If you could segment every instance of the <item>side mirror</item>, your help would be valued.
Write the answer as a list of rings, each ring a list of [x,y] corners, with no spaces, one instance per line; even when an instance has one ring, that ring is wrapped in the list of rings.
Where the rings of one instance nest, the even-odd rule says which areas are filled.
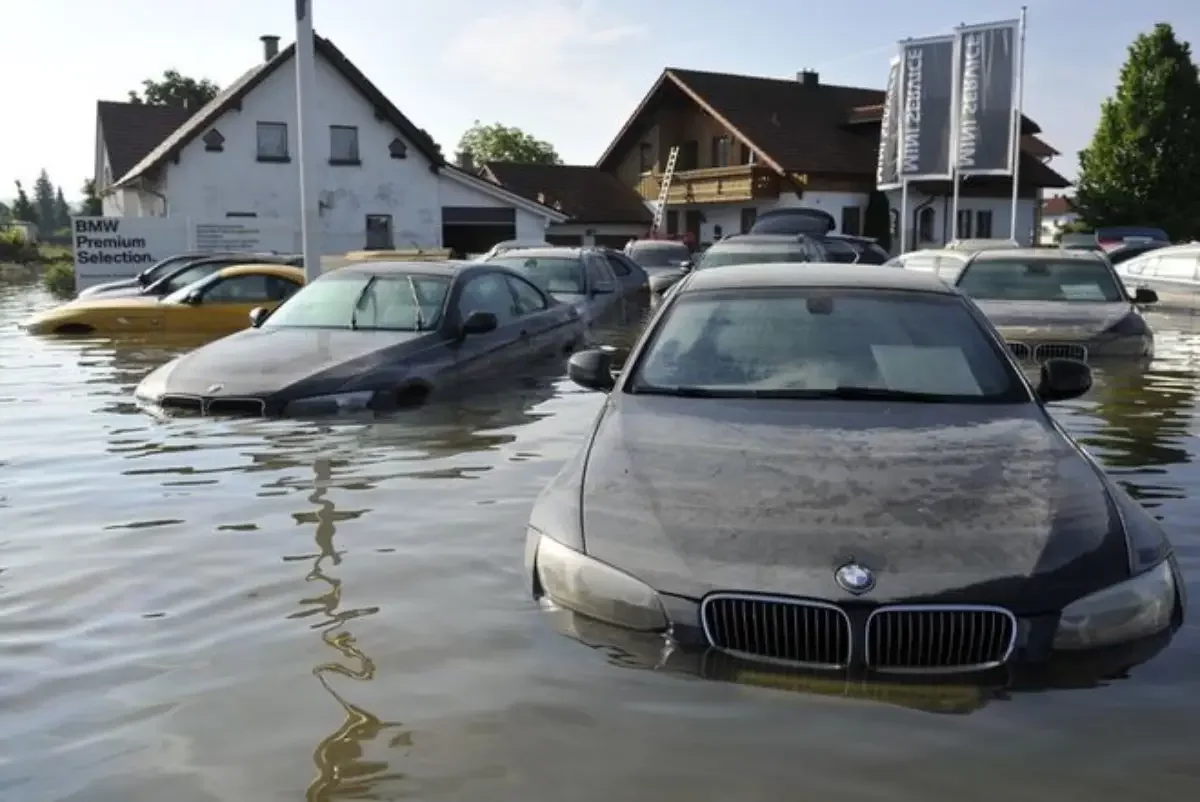
[[[1159,298],[1155,290],[1147,288],[1136,288],[1133,301],[1137,304],[1153,304],[1158,302]]]
[[[1045,402],[1070,400],[1082,396],[1092,387],[1093,381],[1092,372],[1088,365],[1080,361],[1071,359],[1056,358],[1047,360],[1041,367],[1037,395]]]
[[[612,374],[612,356],[610,352],[598,349],[579,351],[570,357],[568,363],[568,376],[575,383],[587,389],[608,392],[615,386],[615,380]]]
[[[257,328],[261,327],[268,317],[270,313],[268,309],[261,307],[256,307],[250,311],[249,315],[250,323],[253,328]]]
[[[693,260],[687,260],[679,264],[680,269],[684,272],[689,272],[694,268],[694,264]]]
[[[463,335],[473,335],[484,334],[495,330],[498,326],[498,321],[496,315],[490,312],[482,311],[474,311],[468,315],[466,319],[462,322],[461,331]]]
[[[194,305],[199,304],[201,300],[201,295],[199,291],[195,291],[188,293],[183,299],[184,304]]]

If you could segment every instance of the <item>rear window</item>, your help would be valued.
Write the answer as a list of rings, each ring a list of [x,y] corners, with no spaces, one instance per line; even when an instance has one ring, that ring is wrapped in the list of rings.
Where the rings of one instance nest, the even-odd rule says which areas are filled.
[[[522,271],[536,284],[546,291],[553,294],[586,294],[586,283],[583,263],[578,258],[504,256],[489,260],[489,263],[501,265]]]
[[[700,257],[695,269],[701,269],[742,264],[765,263],[810,262],[813,251],[807,242],[795,242],[765,243],[740,243],[732,242],[715,244]]]
[[[1097,260],[1043,260],[991,258],[973,261],[959,275],[957,285],[962,292],[977,300],[1039,301],[1110,303],[1124,301],[1124,293],[1107,264]]]
[[[635,243],[630,246],[628,254],[630,258],[643,267],[677,267],[691,260],[691,253],[685,244],[677,242],[654,243]]]

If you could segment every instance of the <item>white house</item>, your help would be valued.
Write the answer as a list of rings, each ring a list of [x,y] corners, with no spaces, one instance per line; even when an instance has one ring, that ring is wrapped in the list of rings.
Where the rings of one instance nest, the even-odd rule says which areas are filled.
[[[1045,200],[1042,206],[1039,239],[1040,244],[1050,245],[1055,243],[1059,235],[1067,225],[1079,220],[1079,215],[1074,206],[1074,199],[1066,195],[1056,195]]]
[[[323,252],[333,254],[354,250],[424,247],[450,248],[464,253],[484,251],[497,242],[509,239],[541,239],[548,224],[564,222],[569,215],[449,164],[432,138],[400,112],[329,40],[315,35],[315,102],[321,122],[319,192]],[[96,151],[96,180],[106,216],[184,216],[194,221],[256,221],[293,230],[299,247],[299,219],[295,45],[279,50],[279,37],[263,36],[263,60],[193,114],[177,109],[101,102],[99,106]]]

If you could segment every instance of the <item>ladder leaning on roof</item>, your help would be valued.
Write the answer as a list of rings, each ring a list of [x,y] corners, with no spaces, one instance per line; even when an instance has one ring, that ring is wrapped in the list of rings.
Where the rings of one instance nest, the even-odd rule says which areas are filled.
[[[657,206],[655,210],[652,225],[650,231],[650,238],[656,238],[663,223],[668,196],[679,152],[679,146],[673,146],[670,150],[661,183]]]

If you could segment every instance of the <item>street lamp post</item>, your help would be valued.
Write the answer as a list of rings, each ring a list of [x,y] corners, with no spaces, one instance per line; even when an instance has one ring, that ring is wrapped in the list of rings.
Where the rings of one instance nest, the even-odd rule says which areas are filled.
[[[295,0],[296,36],[296,65],[297,153],[298,157],[302,250],[306,280],[311,282],[321,274],[320,205],[316,171],[311,169],[310,159],[316,152],[315,147],[319,139],[315,134],[314,119],[316,111],[314,33],[312,18],[312,0]]]

